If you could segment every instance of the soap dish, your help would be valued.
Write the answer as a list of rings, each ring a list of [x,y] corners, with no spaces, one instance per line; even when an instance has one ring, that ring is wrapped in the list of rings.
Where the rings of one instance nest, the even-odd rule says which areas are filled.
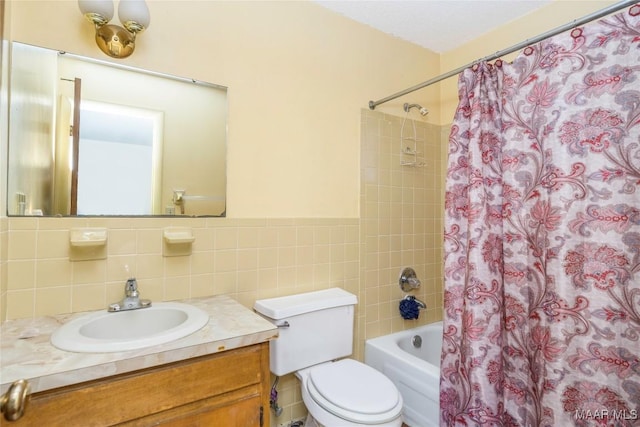
[[[79,247],[96,246],[101,246],[106,245],[107,239],[107,232],[106,228],[76,228],[70,230],[70,242],[71,246]]]
[[[167,243],[172,244],[181,244],[192,243],[195,241],[195,237],[193,235],[192,229],[188,227],[166,227],[163,232],[164,239]]]
[[[70,246],[69,257],[71,261],[81,261],[106,259],[107,255],[107,228],[74,228],[70,230]]]
[[[164,242],[163,247],[163,256],[184,256],[191,255],[192,249],[192,244],[195,240],[192,229],[189,227],[168,227],[163,230],[163,238]]]

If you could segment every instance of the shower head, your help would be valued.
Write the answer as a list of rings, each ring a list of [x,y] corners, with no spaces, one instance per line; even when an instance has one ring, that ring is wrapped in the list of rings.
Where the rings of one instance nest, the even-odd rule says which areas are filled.
[[[418,104],[411,104],[405,103],[404,106],[404,111],[408,113],[411,109],[412,108],[417,108],[422,116],[426,116],[428,114],[428,110],[420,105]]]

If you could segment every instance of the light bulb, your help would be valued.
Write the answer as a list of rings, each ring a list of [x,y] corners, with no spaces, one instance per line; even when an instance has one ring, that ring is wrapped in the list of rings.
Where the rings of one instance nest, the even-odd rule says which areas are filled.
[[[121,22],[129,31],[136,32],[141,31],[149,27],[150,17],[148,6],[144,0],[120,0],[118,8],[118,15]]]
[[[78,5],[83,15],[94,22],[99,23],[102,25],[107,23],[113,18],[114,12],[114,5],[112,0],[78,0]]]

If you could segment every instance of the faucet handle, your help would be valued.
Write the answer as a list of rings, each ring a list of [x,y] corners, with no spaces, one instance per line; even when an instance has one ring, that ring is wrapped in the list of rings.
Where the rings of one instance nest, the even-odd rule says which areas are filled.
[[[139,295],[138,291],[137,280],[134,278],[129,278],[126,283],[125,286],[125,295],[128,297],[136,297]]]
[[[147,299],[140,299],[138,290],[137,281],[135,278],[129,278],[125,284],[125,296],[123,300],[117,303],[110,304],[108,308],[108,312],[115,312],[150,307],[151,305],[151,301]]]
[[[421,286],[421,282],[417,277],[415,270],[409,267],[403,269],[400,275],[399,280],[399,284],[403,292],[409,292],[415,289],[417,289]]]

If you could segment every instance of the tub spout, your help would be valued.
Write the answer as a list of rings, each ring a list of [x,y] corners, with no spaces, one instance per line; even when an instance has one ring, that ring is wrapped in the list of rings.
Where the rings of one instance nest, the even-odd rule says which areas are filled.
[[[426,309],[427,307],[426,303],[425,303],[419,299],[412,295],[407,295],[402,299],[415,301],[416,305],[421,309]]]

